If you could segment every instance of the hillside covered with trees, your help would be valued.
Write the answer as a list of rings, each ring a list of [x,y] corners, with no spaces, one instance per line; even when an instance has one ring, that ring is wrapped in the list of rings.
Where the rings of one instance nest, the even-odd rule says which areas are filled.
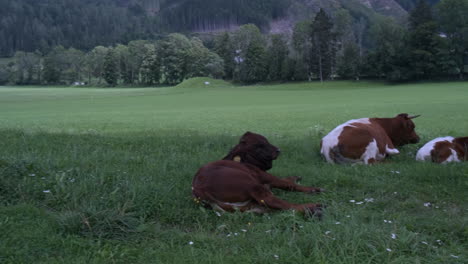
[[[415,0],[288,0],[131,0],[0,0],[0,57],[8,57],[13,55],[15,51],[38,51],[46,53],[56,46],[61,45],[67,48],[71,47],[83,50],[89,50],[99,45],[107,46],[119,43],[126,44],[131,40],[142,39],[156,40],[166,33],[181,32],[201,32],[233,30],[244,24],[253,23],[265,33],[272,32],[278,33],[291,32],[295,22],[313,18],[320,8],[331,14],[340,9],[347,9],[354,18],[363,16],[370,21],[374,21],[374,16],[378,13],[400,18],[406,14],[405,8],[409,9],[414,7]],[[437,2],[433,0],[426,0],[430,2]]]
[[[30,49],[12,49],[14,56],[0,65],[0,84],[67,84],[76,83],[116,85],[120,84],[131,85],[177,84],[187,78],[199,76],[208,76],[246,83],[269,81],[296,81],[317,79],[324,80],[338,78],[348,79],[379,78],[395,81],[464,77],[468,53],[468,0],[444,0],[434,5],[422,0],[403,17],[380,15],[365,6],[364,2],[373,7],[379,5],[378,1],[360,1],[361,5],[350,5],[346,8],[322,8],[301,20],[294,22],[290,30],[277,34],[268,33],[264,26],[272,20],[283,21],[289,17],[293,6],[282,7],[284,0],[268,1],[268,5],[261,5],[262,1],[251,1],[247,4],[231,8],[240,10],[244,7],[258,8],[264,16],[254,16],[258,23],[235,26],[240,18],[233,19],[233,26],[216,32],[198,33],[183,30],[182,24],[166,24],[175,27],[179,26],[182,33],[164,33],[163,13],[170,12],[171,19],[178,17],[178,21],[189,21],[179,10],[197,10],[197,1],[168,2],[160,1],[103,1],[98,6],[104,9],[111,5],[115,7],[115,12],[145,13],[144,18],[155,22],[153,32],[144,29],[147,24],[140,21],[126,22],[118,16],[109,16],[107,22],[98,23],[105,15],[89,12],[89,17],[95,16],[91,24],[81,26],[91,37],[98,33],[103,39],[106,33],[116,34],[114,40],[91,41],[85,36],[76,35],[76,41],[88,47],[78,47],[48,38],[38,41],[32,33],[26,35],[33,39],[22,44],[45,43],[44,48]],[[127,28],[136,28],[128,36],[128,42],[120,41],[117,33]],[[71,17],[72,11],[67,16],[57,10],[55,18],[50,17],[50,22],[58,25],[59,17]],[[123,24],[114,31],[106,32],[106,28],[113,20]],[[58,32],[51,26],[43,29],[46,35]],[[227,7],[214,0],[213,9]],[[399,1],[401,5],[413,6],[413,1]],[[248,11],[238,13],[248,22]],[[225,14],[219,18],[230,20],[229,15]],[[143,36],[150,33],[155,35],[148,39]],[[47,17],[53,13],[46,13],[41,14]],[[329,0],[328,4],[340,4]],[[72,24],[69,33],[73,35]],[[194,5],[192,9],[184,5]]]

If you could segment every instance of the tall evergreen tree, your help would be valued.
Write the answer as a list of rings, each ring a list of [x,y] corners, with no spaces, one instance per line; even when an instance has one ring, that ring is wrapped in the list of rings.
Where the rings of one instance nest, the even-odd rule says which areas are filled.
[[[354,78],[355,80],[359,80],[360,71],[361,63],[361,59],[359,55],[359,51],[358,47],[355,43],[351,42],[344,45],[343,54],[338,57],[337,69],[337,73],[343,78]]]
[[[433,18],[431,8],[424,0],[420,0],[415,8],[411,12],[409,18],[409,38],[410,60],[410,64],[413,77],[419,79],[424,78],[424,79],[428,78],[434,74],[436,70],[437,36],[437,25]]]
[[[248,24],[240,27],[234,34],[233,39],[233,43],[235,51],[235,67],[233,75],[233,79],[236,81],[245,82],[257,82],[266,80],[267,75],[266,54],[266,44],[264,38],[260,32],[259,28],[252,24]]]
[[[60,72],[59,72],[57,64],[53,57],[49,56],[44,57],[43,75],[43,79],[46,84],[55,84],[59,82],[60,78]]]
[[[189,58],[188,56],[188,52],[191,47],[191,44],[189,39],[183,35],[178,33],[174,33],[167,36],[161,43],[161,49],[163,76],[166,84],[176,84],[182,82],[187,76],[187,70]]]
[[[241,81],[248,83],[260,82],[266,80],[267,75],[266,54],[265,46],[260,42],[256,41],[252,41],[247,48],[247,51],[245,57],[245,64],[244,71],[247,73],[243,75],[245,77]]]
[[[446,55],[447,62],[452,63],[456,65],[456,72],[458,72],[460,80],[464,78],[464,70],[465,64],[468,64],[468,0],[442,0],[436,7],[440,29],[447,38],[446,49],[440,50],[442,52]]]
[[[312,63],[315,69],[317,75],[322,82],[325,79],[330,78],[333,73],[333,69],[335,65],[336,44],[335,37],[332,31],[333,25],[332,21],[322,8],[316,16],[312,25],[311,35],[313,51],[312,56],[313,56]]]
[[[372,25],[370,32],[371,36],[374,41],[374,50],[368,55],[367,62],[367,74],[373,76],[383,77],[391,81],[398,81],[410,79],[409,59],[407,43],[407,31],[400,25],[390,18],[384,18],[379,20],[376,24]]]
[[[118,82],[118,76],[119,76],[118,72],[118,68],[117,59],[114,50],[110,47],[105,57],[104,62],[103,68],[104,68],[103,76],[105,81],[106,81],[109,86],[116,86]]]
[[[133,77],[133,73],[132,60],[128,46],[120,44],[118,44],[114,49],[119,62],[119,72],[124,84],[132,84],[134,80]]]
[[[129,76],[130,83],[142,83],[141,73],[142,65],[144,58],[147,53],[148,44],[152,44],[148,41],[144,40],[132,40],[128,44],[129,59],[126,66],[128,66],[127,69]]]
[[[231,42],[231,38],[228,32],[224,32],[216,37],[214,50],[224,61],[224,68],[225,78],[228,79],[232,79],[233,75],[234,65],[234,52],[233,47]]]
[[[97,46],[87,54],[86,59],[86,67],[88,68],[88,72],[92,74],[87,76],[90,82],[92,77],[98,78],[98,83],[101,83],[101,79],[103,78],[104,74],[104,64],[105,58],[108,53],[108,48],[106,47],[101,46]]]
[[[308,20],[297,23],[294,27],[292,38],[292,45],[294,53],[292,55],[293,61],[290,61],[289,66],[294,69],[293,80],[311,80],[312,76],[312,59],[312,55],[314,51],[312,47],[311,35],[312,27],[312,22]]]
[[[272,81],[277,81],[282,79],[286,75],[287,67],[288,49],[287,43],[282,35],[271,35],[271,44],[268,51],[267,61],[268,63],[268,79]]]
[[[146,53],[142,63],[141,70],[142,77],[143,83],[147,84],[148,85],[158,84],[160,82],[161,74],[160,63],[160,59],[157,53],[157,49],[155,45],[153,44],[147,44]]]

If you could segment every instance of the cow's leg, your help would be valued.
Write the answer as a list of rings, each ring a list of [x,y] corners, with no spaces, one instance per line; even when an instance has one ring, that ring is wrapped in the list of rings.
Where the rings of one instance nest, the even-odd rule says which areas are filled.
[[[325,189],[313,187],[307,187],[299,185],[294,182],[291,181],[291,178],[287,179],[282,179],[265,172],[261,174],[262,182],[267,184],[271,187],[285,190],[302,192],[309,193],[317,193],[325,191],[323,190]]]
[[[296,183],[302,179],[302,177],[298,176],[289,176],[291,177],[287,177],[283,178],[283,179],[292,183]]]
[[[303,213],[308,212],[321,216],[322,204],[307,203],[309,204],[294,204],[278,198],[274,196],[270,190],[266,188],[262,185],[257,185],[252,187],[249,191],[249,193],[254,200],[258,203],[268,208],[280,210],[288,210],[293,209]]]

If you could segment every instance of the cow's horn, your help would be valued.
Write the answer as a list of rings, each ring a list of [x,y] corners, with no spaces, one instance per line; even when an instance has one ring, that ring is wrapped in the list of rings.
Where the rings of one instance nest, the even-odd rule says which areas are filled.
[[[422,115],[415,115],[413,116],[409,116],[408,119],[413,119],[418,117]]]

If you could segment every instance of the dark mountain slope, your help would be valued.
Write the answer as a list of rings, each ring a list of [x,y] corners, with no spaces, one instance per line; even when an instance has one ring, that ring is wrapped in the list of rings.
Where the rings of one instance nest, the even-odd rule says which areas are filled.
[[[417,0],[0,0],[0,57],[11,56],[17,50],[30,51],[39,50],[46,53],[53,46],[60,45],[82,49],[89,49],[98,45],[110,45],[127,42],[134,39],[154,39],[167,32],[200,32],[230,30],[246,23],[254,23],[265,32],[284,32],[290,31],[295,22],[313,17],[320,8],[324,8],[327,12],[332,13],[339,8],[348,9],[355,18],[363,16],[369,19],[378,13],[401,18],[406,16],[406,9],[412,7]]]

